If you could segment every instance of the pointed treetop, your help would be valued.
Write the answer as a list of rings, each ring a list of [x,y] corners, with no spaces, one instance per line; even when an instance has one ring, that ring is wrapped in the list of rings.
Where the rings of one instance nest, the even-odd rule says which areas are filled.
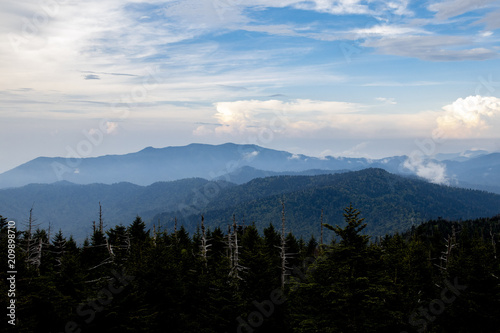
[[[348,207],[345,208],[343,214],[345,221],[348,224],[343,228],[338,226],[334,227],[328,224],[324,224],[325,227],[335,232],[339,236],[342,238],[340,244],[345,246],[364,247],[368,242],[369,236],[359,234],[368,225],[364,222],[363,224],[364,218],[359,218],[360,212],[352,206],[352,202]]]

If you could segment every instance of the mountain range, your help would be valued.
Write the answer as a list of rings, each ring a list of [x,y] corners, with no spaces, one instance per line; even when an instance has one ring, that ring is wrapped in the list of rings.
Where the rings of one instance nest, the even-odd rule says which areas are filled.
[[[361,211],[367,222],[366,232],[373,236],[380,236],[398,231],[403,231],[422,222],[433,219],[457,220],[493,216],[500,213],[500,195],[485,192],[429,183],[420,179],[395,175],[381,169],[368,168],[363,170],[313,176],[277,176],[265,178],[257,178],[240,186],[227,187],[200,209],[196,210],[189,207],[181,211],[163,213],[154,217],[153,221],[171,227],[175,217],[180,217],[189,230],[193,230],[200,224],[200,213],[203,213],[207,225],[225,229],[233,216],[241,223],[255,223],[260,231],[272,223],[279,228],[282,214],[282,201],[285,205],[285,215],[289,229],[299,235],[308,236],[312,234],[318,236],[320,231],[320,218],[323,210],[323,222],[335,225],[343,225],[343,208],[351,204]]]
[[[228,143],[220,145],[194,144],[180,147],[153,148],[149,147],[137,152],[123,155],[111,155],[89,158],[40,157],[0,174],[0,188],[10,188],[23,186],[33,183],[48,184],[60,181],[67,181],[77,184],[91,184],[95,183],[110,184],[125,182],[146,186],[161,181],[171,181],[196,177],[212,180],[222,179],[235,184],[242,184],[255,178],[279,175],[316,175],[349,170],[354,171],[369,168],[380,168],[392,173],[403,175],[418,175],[429,178],[432,182],[440,182],[456,186],[500,193],[500,153],[489,153],[485,151],[470,151],[459,154],[438,154],[432,158],[427,158],[411,168],[407,168],[408,156],[396,156],[379,159],[337,157],[328,156],[321,158],[275,150],[253,145],[241,145]],[[425,175],[429,167],[437,167],[444,169],[445,177],[437,181]]]
[[[52,232],[56,232],[60,229],[67,235],[71,234],[80,242],[92,232],[92,221],[98,221],[101,205],[105,227],[110,228],[118,224],[128,225],[139,215],[147,222],[149,229],[155,224],[157,228],[173,230],[175,219],[190,232],[196,231],[203,214],[207,225],[212,228],[219,227],[226,229],[233,216],[241,223],[255,223],[260,230],[272,223],[277,227],[281,224],[282,201],[285,205],[285,216],[287,220],[287,230],[306,238],[312,235],[319,236],[320,215],[323,209],[325,223],[342,224],[342,209],[351,203],[362,212],[368,224],[366,231],[371,235],[376,235],[405,230],[409,227],[430,219],[468,219],[493,216],[500,213],[500,195],[484,192],[428,183],[424,180],[391,174],[381,169],[370,168],[358,171],[308,176],[287,176],[281,175],[255,179],[240,185],[221,180],[211,181],[200,178],[193,178],[168,182],[158,182],[146,187],[129,183],[79,185],[63,181],[52,184],[32,184],[17,188],[0,190],[0,215],[16,220],[21,225],[26,222],[32,207],[35,220],[42,228],[47,229],[50,222]]]

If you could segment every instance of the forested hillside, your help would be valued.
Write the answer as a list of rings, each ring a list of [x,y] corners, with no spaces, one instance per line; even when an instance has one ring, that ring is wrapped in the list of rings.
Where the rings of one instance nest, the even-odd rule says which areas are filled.
[[[338,224],[342,223],[342,208],[351,202],[362,211],[371,222],[365,231],[372,235],[381,235],[397,231],[402,231],[412,226],[428,220],[440,217],[446,219],[469,219],[496,215],[500,213],[500,195],[433,184],[422,180],[403,177],[391,174],[381,169],[367,169],[359,171],[336,174],[310,176],[279,176],[255,179],[245,184],[225,189],[217,196],[208,201],[206,207],[193,206],[181,212],[167,212],[154,217],[152,223],[160,223],[171,227],[175,218],[180,219],[191,233],[199,224],[199,214],[204,213],[208,226],[225,228],[232,215],[248,224],[255,223],[260,232],[270,223],[279,224],[282,201],[286,203],[289,229],[296,234],[306,237],[319,234],[321,210],[324,210],[324,220],[329,223]]]
[[[320,215],[323,208],[325,222],[334,224],[342,222],[342,208],[351,202],[362,211],[371,222],[367,230],[371,235],[381,235],[402,230],[430,219],[444,218],[449,219],[467,219],[491,216],[500,213],[500,195],[433,184],[417,179],[398,176],[379,169],[366,169],[361,171],[309,176],[277,176],[255,179],[239,186],[224,180],[213,181],[197,178],[168,182],[160,182],[147,186],[140,186],[128,183],[79,185],[66,182],[51,184],[33,184],[14,189],[0,190],[0,212],[21,224],[25,224],[32,208],[32,216],[40,227],[54,231],[62,229],[65,234],[72,235],[79,244],[91,233],[92,222],[98,219],[101,205],[105,227],[127,222],[139,215],[151,229],[154,224],[172,228],[175,219],[192,234],[200,224],[199,215],[205,214],[207,226],[214,227],[219,226],[224,230],[234,214],[240,220],[248,224],[254,222],[260,232],[271,223],[278,225],[280,221],[281,201],[286,203],[289,230],[298,236],[308,237],[319,234]]]
[[[237,220],[226,230],[205,228],[203,223],[196,234],[190,235],[182,228],[146,230],[145,225],[139,217],[129,226],[117,226],[106,229],[98,222],[90,239],[80,246],[61,232],[49,235],[45,229],[31,233],[18,232],[16,236],[17,273],[16,332],[214,332],[500,332],[500,260],[497,249],[500,232],[500,217],[462,222],[430,221],[403,233],[381,237],[372,242],[361,233],[370,220],[363,220],[363,215],[350,205],[343,212],[344,225],[340,226],[324,224],[324,232],[338,235],[338,242],[324,244],[318,239],[303,239],[269,225],[261,234],[254,225],[243,226]],[[8,288],[7,274],[3,269],[0,273],[0,294],[4,303]],[[7,219],[1,218],[1,249],[7,249]],[[7,321],[2,320],[2,331],[10,331]],[[6,267],[6,256],[0,256],[1,267]],[[288,222],[282,218],[285,229]]]
[[[193,202],[194,197],[207,186],[216,186],[220,190],[233,185],[224,181],[212,182],[199,178],[193,178],[170,182],[158,182],[148,186],[140,186],[129,183],[120,183],[111,185],[99,184],[79,185],[66,182],[60,182],[52,184],[32,184],[18,188],[6,190],[0,190],[0,211],[5,215],[23,225],[28,221],[31,208],[33,217],[40,227],[48,229],[50,224],[52,230],[62,229],[67,235],[73,235],[79,243],[91,232],[92,221],[96,221],[99,217],[99,206],[102,206],[105,224],[111,226],[133,220],[135,216],[139,215],[147,221],[157,214],[167,210],[177,210],[180,204]]]

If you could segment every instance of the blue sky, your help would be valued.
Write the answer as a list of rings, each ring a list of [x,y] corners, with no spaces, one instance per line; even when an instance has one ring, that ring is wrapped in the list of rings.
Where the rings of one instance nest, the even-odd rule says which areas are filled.
[[[78,1],[70,0],[4,0],[0,17],[0,125],[0,173],[38,156],[84,157],[133,152],[148,146],[160,147],[198,142],[215,144],[227,142],[248,143],[316,156],[332,155],[375,158],[396,155],[410,155],[416,150],[424,151],[426,155],[472,149],[500,150],[500,1],[481,0],[409,1],[316,0],[312,1],[216,0],[151,1],[101,0]]]

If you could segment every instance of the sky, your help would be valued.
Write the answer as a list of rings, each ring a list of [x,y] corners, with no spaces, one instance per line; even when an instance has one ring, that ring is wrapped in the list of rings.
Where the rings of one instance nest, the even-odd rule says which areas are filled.
[[[219,144],[227,142],[250,144],[314,156],[341,156],[374,158],[421,153],[426,156],[477,149],[500,152],[500,1],[478,0],[411,1],[345,0],[184,0],[180,1],[140,0],[2,0],[0,14],[0,173],[40,156],[85,157],[135,152],[148,146],[161,147],[200,143]]]

